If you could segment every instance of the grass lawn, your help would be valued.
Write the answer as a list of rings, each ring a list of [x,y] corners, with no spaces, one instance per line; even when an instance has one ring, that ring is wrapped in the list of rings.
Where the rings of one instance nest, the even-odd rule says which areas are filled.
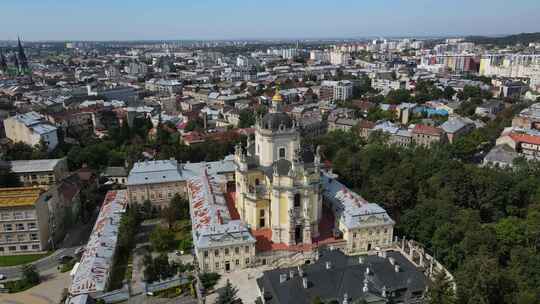
[[[24,255],[4,256],[0,256],[0,267],[15,266],[25,264],[36,261],[53,253],[52,251],[42,254]]]

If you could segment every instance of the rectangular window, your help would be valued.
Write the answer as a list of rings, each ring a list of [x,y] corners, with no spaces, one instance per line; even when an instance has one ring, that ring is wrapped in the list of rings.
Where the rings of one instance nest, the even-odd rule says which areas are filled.
[[[14,212],[13,215],[14,215],[14,219],[19,220],[24,218],[23,215],[23,213],[21,212]]]
[[[21,231],[24,230],[24,224],[20,223],[16,224],[16,229],[17,231]]]
[[[240,247],[235,247],[235,254],[239,254],[240,249],[238,248]]]
[[[28,219],[33,219],[35,218],[35,214],[34,211],[26,211],[25,214],[25,218]]]
[[[1,214],[1,219],[4,220],[9,220],[11,217],[9,212],[4,212],[2,213]]]
[[[6,235],[5,238],[6,242],[9,243],[13,242],[13,236],[11,235]]]
[[[25,251],[28,250],[28,246],[26,245],[21,245],[20,247],[20,251],[21,250]]]
[[[286,151],[285,148],[279,148],[279,158],[281,159],[285,158]]]
[[[17,241],[19,242],[23,242],[26,238],[27,237],[23,234],[18,234],[17,237]]]
[[[240,265],[239,259],[236,259],[235,263],[236,265]]]
[[[4,231],[11,232],[9,231],[13,231],[13,227],[12,224],[4,224]]]
[[[4,247],[0,247],[0,252],[4,252]]]
[[[34,233],[30,234],[30,238],[33,242],[34,241],[38,240],[38,236],[37,233]]]
[[[219,262],[216,262],[215,265],[215,269],[219,269]]]
[[[229,250],[227,247],[225,250],[225,255],[229,255]]]
[[[38,245],[32,245],[32,249],[35,250],[39,250],[40,248],[40,246]]]
[[[16,251],[16,246],[9,246],[8,249],[10,251]]]
[[[262,209],[260,211],[260,217],[264,217],[265,215],[265,211],[266,210]]]
[[[208,251],[204,251],[204,257],[207,258],[208,256]]]
[[[245,261],[246,265],[250,264],[249,263],[249,258],[246,258]]]
[[[28,229],[33,230],[34,228],[35,230],[37,226],[36,223],[32,222],[30,223],[28,223]]]
[[[249,246],[245,246],[245,253],[249,253],[250,251]]]
[[[219,255],[219,250],[215,250],[214,253],[217,258]]]

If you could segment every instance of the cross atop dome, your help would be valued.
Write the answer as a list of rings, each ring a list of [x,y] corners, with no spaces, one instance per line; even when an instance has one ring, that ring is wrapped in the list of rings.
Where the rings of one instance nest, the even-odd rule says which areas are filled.
[[[281,111],[281,107],[283,103],[283,98],[280,92],[280,88],[279,85],[276,85],[276,88],[274,96],[272,98],[272,104],[271,108],[272,112],[279,112]]]

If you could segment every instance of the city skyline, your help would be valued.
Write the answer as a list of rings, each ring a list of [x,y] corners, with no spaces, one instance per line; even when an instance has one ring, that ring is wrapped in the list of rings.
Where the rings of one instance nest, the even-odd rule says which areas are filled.
[[[135,0],[127,6],[123,3],[109,3],[102,0],[94,1],[91,6],[78,1],[37,1],[33,0],[18,2],[9,0],[3,5],[3,12],[10,12],[0,20],[0,40],[15,40],[19,34],[26,41],[63,40],[91,40],[95,41],[126,40],[181,40],[284,39],[356,38],[370,36],[438,36],[499,35],[540,31],[540,2],[529,0],[514,1],[511,6],[503,0],[489,1],[482,0],[471,2],[460,0],[444,3],[432,0],[417,0],[413,1],[387,0],[370,3],[342,0],[328,8],[328,3],[318,0],[289,2],[277,0],[268,5],[243,0],[223,1],[210,0],[182,3],[166,0],[154,1],[151,6],[146,2]],[[499,13],[505,11],[504,17]]]

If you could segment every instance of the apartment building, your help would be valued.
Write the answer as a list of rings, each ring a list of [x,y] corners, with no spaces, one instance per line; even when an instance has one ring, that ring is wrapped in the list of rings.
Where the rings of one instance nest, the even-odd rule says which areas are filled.
[[[344,81],[323,81],[321,85],[320,92],[320,101],[344,101],[352,98],[353,94],[353,82],[346,80]]]
[[[491,77],[491,76],[515,78],[533,78],[540,75],[540,54],[489,54],[491,55],[486,55],[481,58],[480,63],[479,74],[482,76],[486,76]]]
[[[13,161],[9,162],[12,172],[17,175],[24,186],[50,186],[68,175],[68,167],[66,158],[62,158],[60,159],[25,160]]]
[[[7,139],[8,138],[14,142],[22,142],[32,146],[44,143],[49,151],[53,150],[58,144],[57,128],[51,124],[40,114],[36,112],[29,112],[24,114],[19,114],[4,120],[4,126]]]
[[[42,195],[43,190],[38,188],[24,187],[16,187],[14,188],[4,188],[0,189],[0,256],[17,254],[41,252],[48,248],[49,238],[49,211],[47,201],[47,196]]]
[[[434,144],[447,141],[446,140],[443,130],[439,128],[431,126],[416,124],[412,131],[412,136],[413,142],[420,146],[428,147]]]

